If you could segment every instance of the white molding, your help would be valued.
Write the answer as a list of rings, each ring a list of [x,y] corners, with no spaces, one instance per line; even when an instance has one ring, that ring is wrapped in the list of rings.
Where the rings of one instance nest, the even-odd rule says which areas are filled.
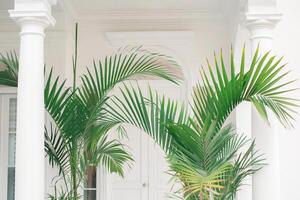
[[[191,43],[191,42],[195,37],[195,33],[191,31],[139,31],[135,32],[106,32],[106,37],[112,46],[117,47],[128,45],[162,45],[166,46],[171,45],[186,45],[187,43]]]
[[[4,86],[6,87],[0,86],[0,95],[7,94],[17,94],[17,88],[13,87],[8,87]]]
[[[0,25],[1,23],[0,29],[0,33],[3,32],[10,32],[14,31],[19,32],[19,27],[15,22],[9,15],[9,12],[7,11],[0,10]],[[53,16],[55,16],[57,22],[54,27],[49,27],[49,30],[54,31],[60,31],[65,30],[65,13],[61,11],[53,11]]]
[[[1,116],[0,125],[0,171],[1,178],[0,181],[0,198],[3,199],[7,199],[7,175],[8,157],[7,159],[8,151],[8,132],[7,134],[8,126],[7,124],[8,118],[3,116],[5,116],[5,114],[9,113],[8,105],[7,104],[8,100],[5,95],[0,95],[0,118]]]
[[[249,24],[262,21],[262,22],[264,21],[269,24],[273,24],[275,26],[282,18],[282,13],[276,12],[247,12],[245,15],[244,22],[245,20],[246,25]]]
[[[131,46],[137,46],[141,45],[146,47],[147,49],[151,49],[154,47],[154,51],[167,50],[168,54],[172,56],[177,59],[178,63],[183,66],[182,70],[186,81],[183,84],[187,93],[189,96],[191,87],[189,82],[191,75],[190,70],[187,66],[186,61],[192,56],[188,53],[190,49],[194,45],[195,33],[191,31],[137,31],[135,32],[106,32],[106,37],[111,45],[115,48],[118,48],[130,45]],[[186,48],[186,51],[179,51]]]
[[[118,24],[122,23],[129,24],[134,23],[138,26],[142,25],[146,23],[156,23],[157,25],[169,23],[178,23],[182,22],[187,23],[201,23],[200,21],[204,19],[217,20],[224,19],[224,14],[218,10],[211,11],[207,10],[195,9],[175,9],[153,10],[155,9],[147,10],[85,10],[77,9],[71,1],[67,0],[60,0],[59,3],[63,10],[69,14],[73,19],[79,22],[101,22],[102,25],[114,24]]]
[[[269,12],[265,11],[267,12],[249,12],[245,14],[244,23],[248,29],[251,33],[251,38],[252,40],[259,39],[263,39],[263,38],[271,40],[273,39],[273,30],[276,26],[281,20],[282,18],[282,14],[278,12]]]
[[[165,21],[172,20],[191,20],[208,19],[212,19],[216,18],[219,19],[223,17],[222,12],[209,12],[205,10],[132,10],[122,11],[118,10],[110,11],[95,11],[90,10],[86,11],[78,12],[78,20],[89,20],[96,21],[94,20],[108,21],[112,21],[116,20],[127,21],[131,22],[134,21],[145,21],[154,20],[158,21],[161,20]]]
[[[46,23],[48,23],[53,26],[55,25],[56,21],[53,16],[49,12],[45,11],[38,11],[32,10],[34,11],[14,10],[9,10],[10,16],[12,19],[16,19],[18,22],[20,18],[21,19],[30,17],[31,19],[35,19],[42,20]]]
[[[44,0],[40,1],[24,0],[15,0],[14,6],[14,10],[9,10],[10,17],[15,20],[18,21],[21,19],[28,18],[37,19],[44,22],[46,24],[48,24],[54,26],[56,21],[55,20],[51,13],[52,9],[52,6],[56,4],[58,0]]]
[[[11,91],[13,92],[8,91],[7,93],[1,93],[1,86],[0,89],[0,139],[0,177],[1,175],[0,183],[0,199],[6,199],[7,197],[7,187],[8,165],[9,139],[9,99],[12,98],[16,98],[16,92]],[[6,89],[11,89],[13,88],[6,87]]]

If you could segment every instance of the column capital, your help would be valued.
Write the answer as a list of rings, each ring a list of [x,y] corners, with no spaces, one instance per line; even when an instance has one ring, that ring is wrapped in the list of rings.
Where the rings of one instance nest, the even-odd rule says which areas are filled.
[[[282,14],[278,12],[270,13],[264,13],[260,12],[260,13],[249,12],[245,14],[244,23],[245,25],[252,34],[252,35],[251,39],[260,38],[273,39],[273,38],[272,34],[273,30],[280,21],[282,17]]]
[[[28,22],[33,23],[35,22],[40,24],[44,26],[45,28],[50,25],[53,26],[55,25],[56,21],[52,15],[44,11],[23,11],[13,10],[9,10],[10,17],[14,20],[19,24],[21,25]]]
[[[21,0],[15,0],[15,5],[13,10],[9,10],[10,17],[20,24],[21,25],[24,23],[30,22],[31,23],[35,22],[42,25],[46,27],[50,25],[54,26],[56,22],[54,18],[51,13],[52,11],[51,7],[57,3],[57,0],[34,0],[36,1],[25,0],[19,1]]]
[[[257,26],[263,26],[272,29],[277,25],[277,23],[281,21],[282,15],[282,14],[278,12],[274,13],[260,13],[248,12],[245,14],[245,18],[244,20],[245,24],[249,30],[254,28]]]

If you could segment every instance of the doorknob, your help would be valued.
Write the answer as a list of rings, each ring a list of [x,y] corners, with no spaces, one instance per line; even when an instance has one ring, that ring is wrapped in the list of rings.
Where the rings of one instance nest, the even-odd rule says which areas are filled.
[[[144,183],[143,182],[142,187],[147,187],[147,185],[148,184]]]

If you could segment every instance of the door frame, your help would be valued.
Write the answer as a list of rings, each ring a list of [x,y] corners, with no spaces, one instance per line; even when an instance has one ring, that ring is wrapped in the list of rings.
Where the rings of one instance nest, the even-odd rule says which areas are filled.
[[[97,200],[112,200],[112,195],[111,197],[112,189],[112,177],[114,177],[105,170],[100,168],[102,167],[98,167],[97,174]],[[158,87],[162,85],[167,84],[171,86],[172,83],[169,82],[165,80],[138,80],[137,82],[139,86],[144,93],[145,95],[147,92],[148,86],[153,86],[153,88]],[[181,102],[187,101],[185,93],[187,92],[187,88],[186,85],[174,86],[176,85],[173,86],[178,87],[178,88],[181,94],[180,98],[176,100],[178,100],[183,101]],[[149,182],[149,181],[154,180],[153,177],[149,177],[154,174],[153,169],[151,172],[150,169],[147,173],[148,178],[147,182],[148,192],[148,200],[149,198],[150,200],[153,195],[149,195],[149,193],[153,192],[153,188],[150,187]],[[149,147],[147,147],[147,149],[148,159],[152,159],[154,156],[153,152],[149,152]],[[145,134],[145,137],[147,137],[147,142],[149,146],[150,144],[150,140],[152,140],[152,138],[148,135],[142,131],[141,132],[140,130],[141,134]],[[164,95],[160,93],[160,97]],[[159,144],[156,148],[160,148]]]

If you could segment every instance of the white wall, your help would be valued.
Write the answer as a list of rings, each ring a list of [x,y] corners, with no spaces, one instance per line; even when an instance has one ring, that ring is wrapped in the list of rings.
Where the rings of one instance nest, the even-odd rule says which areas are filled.
[[[190,82],[195,82],[199,77],[198,71],[202,64],[206,67],[206,57],[213,63],[213,51],[219,52],[220,48],[223,48],[226,61],[229,56],[228,53],[231,43],[231,30],[228,29],[222,19],[206,19],[189,28],[188,31],[194,32],[193,47],[186,50],[185,55],[189,55],[183,63],[185,63],[184,68],[187,68],[191,75],[187,81]],[[114,26],[110,24],[110,26],[104,25],[96,21],[79,21],[79,31],[78,56],[79,62],[78,75],[86,72],[86,67],[92,67],[92,61],[94,60],[103,59],[106,55],[110,55],[113,51],[113,47],[107,39],[106,34],[108,32],[129,31],[133,32],[136,31],[140,32],[147,31],[149,34],[149,31],[181,31],[182,29],[174,27],[167,27],[165,28],[160,26],[154,27],[150,30],[140,28],[131,24],[128,25],[126,30],[123,23],[122,28],[118,29],[118,25]],[[54,46],[47,45],[48,57],[53,59],[47,60],[52,64],[57,65],[61,65],[61,63],[69,63],[65,66],[65,70],[55,67],[58,71],[62,72],[64,71],[67,78],[72,80],[72,65],[71,67],[72,41],[71,34],[67,34],[68,46],[66,47],[60,47],[68,53],[56,52]],[[177,48],[170,51],[181,52]],[[162,43],[161,46],[169,47],[169,45]],[[51,179],[52,178],[48,177],[48,184]],[[69,25],[69,28],[74,26]],[[143,46],[143,43],[139,44]],[[67,56],[64,59],[63,56]]]
[[[294,79],[299,79],[300,75],[300,61],[299,56],[300,34],[300,13],[298,9],[300,5],[299,1],[295,0],[279,0],[278,5],[279,11],[283,13],[283,17],[281,22],[277,26],[275,30],[274,37],[274,48],[278,55],[284,56],[285,60],[288,64],[288,68],[292,70],[290,77]],[[300,139],[300,117],[296,115],[295,128],[291,130],[287,130],[281,129],[279,142],[280,148],[280,160],[281,182],[281,199],[286,199],[295,200],[300,199],[299,184],[300,174],[296,172],[300,169],[300,155],[299,157],[300,147],[299,143]],[[299,90],[295,93],[294,97],[300,98]],[[300,88],[300,81],[297,82],[297,87]]]
[[[152,23],[150,28],[141,28],[137,25],[129,24],[120,26],[112,24],[105,24],[95,21],[81,21],[79,35],[79,74],[85,73],[85,66],[91,66],[92,60],[102,58],[112,52],[112,47],[104,34],[109,31],[170,31],[187,30],[195,33],[194,48],[190,53],[192,55],[187,61],[185,66],[189,70],[192,77],[187,81],[194,82],[198,77],[197,70],[206,63],[205,58],[212,60],[213,51],[218,51],[222,47],[226,56],[232,43],[238,53],[244,42],[247,44],[249,38],[248,31],[243,27],[238,27],[237,31],[241,37],[236,41],[232,41],[232,26],[228,26],[228,22],[218,19],[204,19],[191,26],[180,26],[172,25],[155,27]],[[282,20],[275,29],[274,40],[274,48],[278,55],[284,55],[289,67],[294,70],[291,75],[297,78],[300,76],[300,61],[299,57],[300,35],[300,25],[299,0],[279,0],[278,9],[284,14]],[[281,129],[280,133],[280,145],[281,199],[295,200],[300,199],[300,193],[298,192],[300,175],[297,173],[300,168],[300,157],[298,153],[300,150],[299,140],[300,142],[300,125],[298,116],[293,130],[287,130]],[[58,23],[57,27],[48,31],[46,42],[45,57],[48,68],[53,65],[55,74],[71,79],[71,76],[72,33],[65,31],[65,24],[66,20],[62,15],[57,16]],[[1,24],[0,31],[0,52],[14,49],[18,52],[18,29],[15,25],[11,25],[6,30]],[[47,187],[50,188],[52,176],[57,173],[47,166]],[[72,25],[70,25],[68,30],[72,32]],[[251,46],[247,45],[249,55]],[[300,99],[300,93],[295,94]],[[300,87],[300,81],[297,86]],[[52,191],[49,188],[48,192]]]
[[[284,55],[284,62],[287,62],[287,68],[292,71],[289,77],[291,79],[298,79],[300,75],[299,45],[300,43],[300,24],[299,1],[295,0],[278,0],[278,10],[283,14],[283,18],[276,27],[274,31],[274,53],[279,57]],[[285,199],[296,200],[300,199],[299,184],[300,175],[297,173],[300,168],[300,157],[298,152],[300,152],[300,147],[299,143],[300,139],[300,125],[299,121],[300,119],[299,114],[296,117],[294,129],[286,130],[282,127],[279,128],[279,153],[280,175],[280,199],[285,200]],[[242,43],[245,43],[249,53],[251,47],[249,44],[249,31],[243,26],[239,26],[237,33],[238,36],[236,41],[235,48],[241,48]],[[300,93],[297,91],[291,96],[295,98],[300,98]],[[295,85],[299,88],[300,86],[299,80]]]
[[[55,75],[60,75],[63,80],[65,78],[66,46],[66,35],[59,24],[59,28],[54,30],[50,29],[47,34],[45,41],[45,62],[47,65],[48,70],[53,67]],[[19,29],[17,25],[13,21],[8,18],[8,13],[4,13],[0,11],[0,53],[4,53],[14,51],[18,54],[19,48]],[[52,169],[48,164],[47,158],[45,159],[46,167],[45,173],[46,173],[46,186],[48,193],[52,191],[51,186],[52,178],[57,174],[56,170]],[[6,154],[9,152],[0,152]]]
[[[103,24],[95,20],[89,21],[88,20],[80,21],[79,26],[79,49],[78,54],[79,64],[78,75],[86,72],[85,66],[91,67],[93,59],[97,60],[111,54],[113,48],[105,36],[106,32],[117,31],[137,31],[141,32],[146,31],[190,31],[194,33],[193,48],[189,49],[184,53],[189,55],[185,61],[183,67],[187,69],[191,75],[187,81],[193,83],[200,78],[198,71],[202,65],[206,67],[206,57],[213,63],[213,54],[215,50],[217,55],[222,47],[226,62],[229,57],[229,50],[234,41],[232,41],[232,26],[228,26],[228,22],[221,18],[208,18],[200,19],[198,22],[188,26],[177,26],[176,24],[165,26],[152,24],[147,29],[145,26],[139,27],[139,25],[131,24],[119,26],[118,24]],[[45,58],[47,66],[54,68],[54,74],[59,75],[63,78],[72,79],[72,66],[71,64],[73,44],[73,25],[68,23],[65,17],[60,12],[56,18],[59,24],[54,28],[47,29],[47,34],[45,46]],[[14,49],[18,52],[18,27],[11,22],[8,28],[0,27],[0,52]],[[52,191],[51,184],[52,178],[57,172],[47,165],[46,173],[47,173],[46,185],[48,193]],[[230,118],[229,121],[234,120]],[[164,46],[163,42],[161,45]]]

